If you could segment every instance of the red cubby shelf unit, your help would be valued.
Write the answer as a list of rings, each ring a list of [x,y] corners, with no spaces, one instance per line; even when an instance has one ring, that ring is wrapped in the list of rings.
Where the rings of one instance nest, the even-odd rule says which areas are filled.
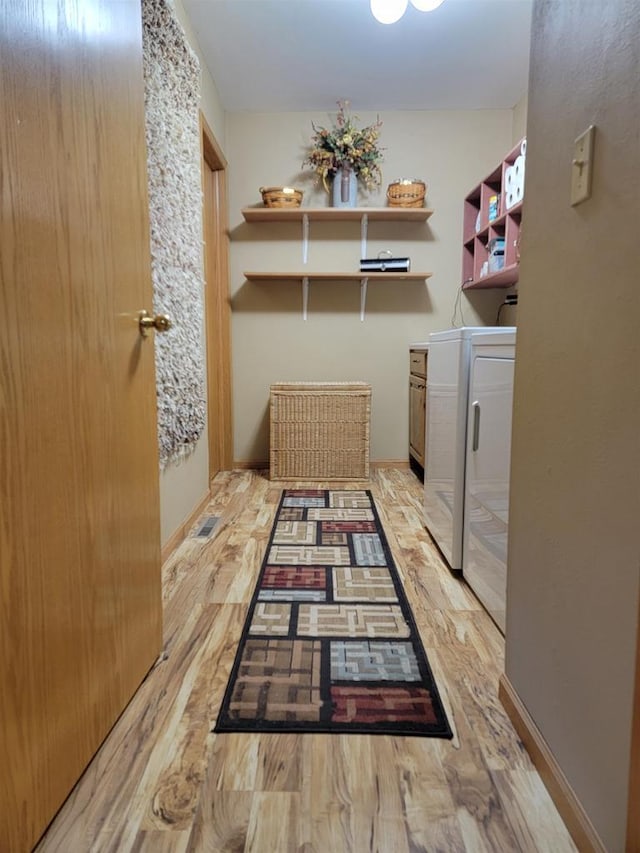
[[[506,288],[514,286],[518,282],[519,262],[519,240],[523,205],[521,200],[507,210],[506,205],[507,168],[513,165],[522,152],[522,139],[491,173],[467,195],[464,201],[463,228],[462,287],[466,289],[489,288]],[[481,275],[484,263],[489,261],[489,247],[492,240],[497,237],[504,238],[504,268]],[[497,216],[489,220],[490,200],[492,196],[498,196]]]

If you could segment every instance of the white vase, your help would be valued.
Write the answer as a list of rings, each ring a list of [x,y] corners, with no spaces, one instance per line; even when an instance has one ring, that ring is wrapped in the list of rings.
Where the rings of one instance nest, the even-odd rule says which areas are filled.
[[[332,193],[332,207],[349,207],[353,208],[357,206],[357,176],[353,169],[349,168],[347,169],[338,169],[333,180]]]

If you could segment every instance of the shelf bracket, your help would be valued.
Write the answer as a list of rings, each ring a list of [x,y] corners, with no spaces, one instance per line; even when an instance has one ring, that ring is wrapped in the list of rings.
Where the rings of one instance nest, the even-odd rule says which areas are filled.
[[[366,258],[367,246],[368,224],[368,214],[363,214],[361,220],[361,258]]]
[[[306,265],[308,261],[309,233],[309,219],[308,214],[304,213],[302,217],[302,261],[303,265]]]
[[[365,313],[367,292],[368,278],[366,277],[361,280],[360,308],[360,319],[363,323],[365,318]]]
[[[309,284],[309,277],[305,276],[302,280],[302,293],[303,315],[303,321],[306,322],[308,314],[308,306]]]

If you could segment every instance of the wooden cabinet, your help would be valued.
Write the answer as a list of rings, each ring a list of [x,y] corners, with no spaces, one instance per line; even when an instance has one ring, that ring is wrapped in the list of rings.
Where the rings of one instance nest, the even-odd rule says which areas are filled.
[[[410,351],[409,402],[409,453],[411,458],[416,461],[424,473],[426,460],[425,455],[426,421],[426,386],[428,351],[424,349],[412,349]]]
[[[303,265],[307,263],[310,223],[331,221],[359,222],[361,232],[360,257],[366,257],[368,222],[380,221],[426,222],[434,211],[427,208],[382,207],[378,208],[268,208],[259,206],[242,208],[242,214],[247,223],[299,222],[302,227],[302,257]],[[408,272],[404,273],[382,272],[373,273],[345,271],[309,272],[305,268],[294,272],[270,271],[244,271],[246,280],[264,284],[287,281],[302,283],[302,306],[303,320],[307,319],[310,282],[334,281],[355,282],[360,283],[360,319],[364,320],[368,282],[380,281],[425,281],[432,276],[432,272]]]
[[[507,288],[517,284],[519,269],[519,245],[524,189],[524,169],[526,149],[526,140],[521,140],[495,169],[467,195],[464,202],[463,231],[462,289],[489,288]],[[504,254],[498,253],[502,245]]]

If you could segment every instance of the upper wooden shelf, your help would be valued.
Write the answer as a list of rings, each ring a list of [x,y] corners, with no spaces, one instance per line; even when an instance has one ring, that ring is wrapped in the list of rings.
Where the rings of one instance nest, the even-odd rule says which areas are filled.
[[[432,214],[434,210],[427,208],[374,207],[352,208],[334,208],[328,207],[316,208],[308,207],[286,208],[269,208],[261,206],[243,208],[242,213],[246,222],[271,222],[302,221],[304,215],[311,221],[359,221],[366,215],[369,221],[407,221],[422,222],[427,220]]]

